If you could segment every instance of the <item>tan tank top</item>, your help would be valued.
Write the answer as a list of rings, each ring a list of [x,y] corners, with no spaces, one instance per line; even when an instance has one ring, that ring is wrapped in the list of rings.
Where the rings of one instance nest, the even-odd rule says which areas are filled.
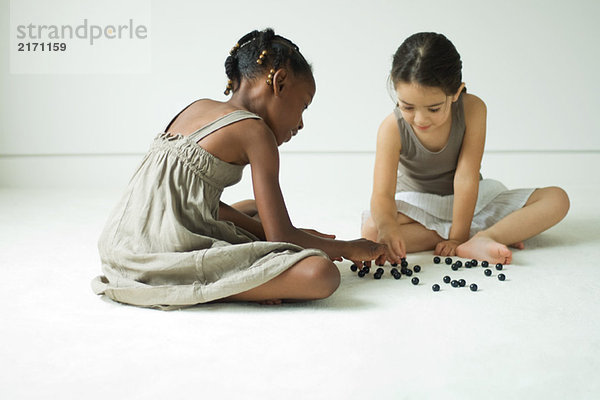
[[[400,109],[397,106],[394,110],[397,120],[400,133],[401,144],[400,161],[398,167],[397,183],[396,192],[405,191],[411,191],[445,195],[453,194],[453,181],[466,127],[464,116],[463,99],[462,93],[458,100],[452,104],[451,116],[452,120],[451,130],[447,144],[439,151],[433,152],[425,148],[415,134],[410,124],[403,119]]]

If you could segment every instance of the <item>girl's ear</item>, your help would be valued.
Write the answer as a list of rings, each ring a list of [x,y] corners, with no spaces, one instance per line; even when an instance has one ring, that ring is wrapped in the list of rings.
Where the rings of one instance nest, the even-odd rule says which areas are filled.
[[[273,77],[273,89],[274,93],[276,96],[280,95],[282,91],[286,88],[287,88],[287,82],[289,74],[288,73],[286,69],[280,69],[275,72],[275,74]]]
[[[456,102],[461,94],[465,87],[465,83],[463,82],[462,82],[458,90],[454,96],[453,97],[452,102]]]

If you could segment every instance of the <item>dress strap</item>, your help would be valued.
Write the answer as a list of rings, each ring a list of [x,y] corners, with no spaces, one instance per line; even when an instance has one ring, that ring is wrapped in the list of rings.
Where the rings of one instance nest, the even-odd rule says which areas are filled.
[[[206,125],[189,135],[188,139],[194,142],[198,142],[203,138],[221,128],[244,119],[262,119],[257,115],[245,110],[236,110],[232,112],[225,115]]]

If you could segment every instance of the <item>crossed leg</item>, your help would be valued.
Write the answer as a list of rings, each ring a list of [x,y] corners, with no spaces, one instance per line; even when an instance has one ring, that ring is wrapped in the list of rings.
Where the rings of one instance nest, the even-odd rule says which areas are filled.
[[[318,256],[310,256],[300,261],[273,279],[255,288],[223,299],[225,301],[250,301],[268,305],[273,304],[279,304],[283,301],[297,301],[314,300],[326,298],[333,294],[340,284],[340,272],[333,262],[326,258]]]
[[[231,207],[249,216],[254,218],[259,219],[257,206],[256,205],[256,201],[252,199],[247,199],[231,204]]]
[[[512,261],[512,253],[507,246],[524,249],[523,241],[540,233],[555,225],[565,217],[569,208],[569,197],[563,189],[556,187],[546,187],[534,191],[523,207],[513,212],[489,228],[476,234],[466,242],[456,248],[456,252],[459,257],[486,260],[490,262],[508,264]],[[415,252],[433,250],[439,241],[443,240],[437,233],[426,228],[403,214],[397,213],[397,221],[402,230],[407,252]],[[378,239],[377,227],[370,217],[363,225],[361,230],[363,237],[374,241]]]
[[[253,289],[222,299],[220,301],[249,301],[269,305],[279,304],[285,301],[301,301],[323,299],[333,294],[340,284],[340,272],[334,263],[326,258],[318,256],[310,256],[300,261],[273,279]],[[235,209],[255,219],[259,219],[255,200],[244,200],[230,205]]]
[[[524,206],[508,215],[489,228],[476,234],[466,242],[457,247],[456,252],[459,257],[472,258],[498,263],[509,264],[512,260],[512,253],[506,246],[513,243],[518,248],[523,248],[522,241],[532,237],[546,230],[560,222],[566,216],[570,205],[568,196],[563,189],[556,187],[548,187],[540,189],[536,189],[529,198]]]

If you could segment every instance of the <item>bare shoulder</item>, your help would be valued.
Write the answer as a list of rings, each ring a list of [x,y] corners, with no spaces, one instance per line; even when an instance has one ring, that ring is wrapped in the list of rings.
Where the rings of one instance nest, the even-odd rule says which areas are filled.
[[[186,136],[224,115],[235,110],[235,109],[226,103],[221,102],[210,99],[198,99],[181,110],[173,119],[168,127],[168,131],[172,133],[177,133]]]
[[[463,97],[463,101],[465,116],[468,119],[473,118],[471,117],[485,116],[487,112],[487,107],[483,100],[474,94],[465,93],[461,96]]]
[[[255,160],[261,157],[277,157],[277,145],[273,133],[262,119],[249,117],[224,126],[203,138],[197,143],[207,151],[223,161],[234,164],[243,165],[248,164],[252,158]],[[191,110],[193,117],[187,120],[188,125],[184,131],[184,135],[194,131],[238,109],[227,104],[206,100],[201,100],[195,109]]]
[[[479,154],[479,158],[483,151],[486,133],[486,127],[487,111],[485,103],[478,97],[472,94],[464,94],[463,98],[465,125],[466,127],[464,145],[473,150],[468,154]]]
[[[378,142],[383,141],[390,143],[391,142],[395,142],[400,143],[400,134],[396,115],[392,112],[383,120],[379,127],[378,134]]]
[[[260,161],[265,157],[273,157],[278,158],[278,148],[275,136],[272,131],[262,119],[245,119],[230,126],[234,130],[233,135],[241,144],[244,161],[250,163],[254,161]]]
[[[277,146],[274,134],[266,123],[262,119],[254,118],[248,118],[239,121],[229,127],[233,128],[239,134],[241,139],[248,143],[259,142],[263,142]]]
[[[398,132],[399,131],[398,126],[396,115],[392,112],[387,116],[385,118],[380,125],[379,130],[392,131]]]

